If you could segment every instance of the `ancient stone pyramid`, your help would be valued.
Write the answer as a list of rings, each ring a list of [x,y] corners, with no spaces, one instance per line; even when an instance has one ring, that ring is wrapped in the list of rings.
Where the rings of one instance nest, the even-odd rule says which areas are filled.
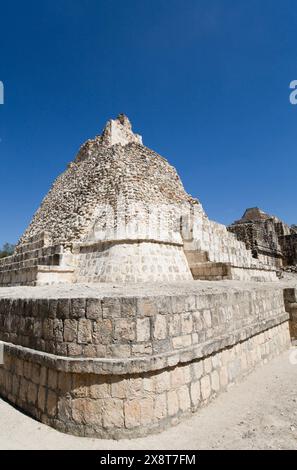
[[[122,201],[131,208],[133,204],[138,203],[148,206],[189,202],[195,205],[196,201],[187,194],[175,169],[162,157],[143,145],[139,136],[133,134],[130,122],[126,116],[120,114],[117,119],[108,122],[102,135],[86,142],[81,148],[74,162],[69,165],[67,170],[56,180],[20,241],[19,246],[29,242],[31,238],[43,231],[47,233],[53,243],[69,243],[85,241],[98,217],[98,207],[110,205],[114,211]],[[104,239],[109,239],[107,233]],[[130,216],[126,211],[125,216]]]
[[[131,123],[125,115],[121,114],[116,119],[108,121],[102,134],[83,144],[76,157],[63,174],[58,177],[17,245],[14,255],[0,261],[0,285],[33,285],[60,282],[166,282],[190,280],[194,278],[207,279],[246,278],[271,278],[274,274],[267,267],[259,265],[243,242],[237,241],[235,236],[227,231],[226,227],[209,220],[198,201],[187,194],[175,169],[161,156],[143,145],[141,136],[133,133]]]

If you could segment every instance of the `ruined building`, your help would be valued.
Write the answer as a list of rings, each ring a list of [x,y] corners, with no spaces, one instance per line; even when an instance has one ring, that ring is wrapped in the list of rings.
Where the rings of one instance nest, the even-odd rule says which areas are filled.
[[[4,351],[4,362],[0,367],[0,395],[40,421],[62,431],[77,435],[110,438],[135,437],[162,430],[196,411],[257,367],[288,348],[297,334],[297,289],[293,282],[279,281],[276,273],[285,255],[284,242],[290,253],[294,252],[295,235],[256,211],[264,226],[260,237],[249,224],[244,223],[240,240],[224,226],[209,220],[199,201],[187,194],[175,170],[164,158],[143,145],[141,137],[133,132],[128,118],[121,114],[117,119],[108,122],[102,134],[84,143],[75,159],[55,182],[17,245],[13,255],[0,260],[0,352]],[[289,236],[290,243],[281,241]]]
[[[0,285],[36,285],[60,282],[125,282],[174,281],[196,279],[245,279],[270,280],[276,277],[274,271],[264,262],[253,257],[251,251],[222,225],[209,220],[198,200],[187,194],[174,168],[161,156],[144,146],[140,136],[133,132],[127,116],[121,115],[116,119],[108,122],[101,136],[87,141],[81,148],[76,158],[55,182],[19,242],[13,256],[0,260]]]
[[[236,221],[228,227],[228,230],[236,235],[239,240],[245,243],[246,247],[252,251],[254,258],[272,266],[280,268],[288,266],[297,265],[297,231],[296,226],[289,226],[276,217],[269,215],[256,207],[246,210],[242,218]]]

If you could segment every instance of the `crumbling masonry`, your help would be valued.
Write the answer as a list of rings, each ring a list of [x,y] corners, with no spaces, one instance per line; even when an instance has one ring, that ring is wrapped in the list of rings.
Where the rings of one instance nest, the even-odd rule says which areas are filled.
[[[251,250],[254,258],[258,259],[267,264],[280,268],[291,266],[292,267],[297,266],[297,226],[289,226],[276,217],[267,214],[258,208],[251,208],[246,210],[242,218],[228,227],[228,230],[236,235],[239,240],[245,242],[247,249]]]

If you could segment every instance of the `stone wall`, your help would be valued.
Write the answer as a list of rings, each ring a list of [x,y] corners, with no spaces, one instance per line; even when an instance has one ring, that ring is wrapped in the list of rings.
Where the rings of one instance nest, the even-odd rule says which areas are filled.
[[[223,347],[229,346],[236,341],[240,341],[260,332],[263,324],[271,327],[289,318],[284,308],[283,292],[282,288],[260,288],[250,291],[246,289],[227,289],[221,288],[200,293],[198,286],[196,295],[159,295],[146,297],[120,296],[111,296],[100,298],[64,298],[18,299],[0,298],[0,340],[57,355],[109,358],[116,357],[133,357],[153,356],[160,354],[183,354],[185,349],[187,354],[197,355],[207,353],[220,342]]]
[[[51,240],[48,232],[43,232],[34,236],[26,243],[17,247],[13,255],[0,259],[0,286],[32,285],[33,286],[44,283],[67,282],[73,282],[73,272],[74,274],[72,253],[62,245],[51,245]]]
[[[289,314],[285,309],[283,289],[275,287],[237,287],[232,283],[223,287],[205,288],[192,282],[188,292],[168,293],[149,293],[102,296],[97,298],[83,297],[16,298],[12,297],[0,298],[0,337],[4,344],[5,364],[0,370],[0,394],[42,421],[63,431],[79,435],[117,438],[137,436],[163,429],[194,411],[254,368],[290,346]]]
[[[146,240],[133,242],[128,240],[120,242],[112,242],[84,244],[80,246],[77,274],[77,282],[149,282],[164,281],[173,282],[178,281],[191,280],[192,276],[188,265],[182,245],[165,243],[150,242]]]
[[[292,229],[292,233],[289,235],[283,235],[279,237],[279,242],[281,246],[284,257],[284,265],[287,266],[297,266],[297,232],[296,228]]]
[[[11,402],[42,422],[64,432],[80,436],[87,436],[105,438],[117,438],[144,436],[150,433],[160,431],[171,425],[175,425],[182,419],[206,404],[220,393],[241,379],[256,367],[266,362],[289,347],[290,341],[287,321],[224,350],[212,354],[202,359],[151,372],[120,375],[74,372],[62,370],[58,370],[58,364],[52,360],[51,366],[44,364],[41,356],[39,362],[20,350],[16,351],[11,347],[6,350],[4,367],[0,368],[0,394]]]
[[[225,266],[225,271],[229,269],[229,277],[224,276],[220,279],[224,278],[246,280],[277,280],[275,265],[271,266],[266,259],[255,259],[252,254],[252,251],[246,247],[244,241],[238,240],[236,235],[227,230],[226,226],[210,220],[200,211],[195,208],[193,212],[193,222],[191,235],[184,243],[186,250],[195,250],[207,253],[208,259],[211,263],[217,263],[217,266],[213,266],[214,271],[219,269],[219,263],[224,263],[230,266]],[[207,276],[207,266],[197,266],[198,270],[205,268],[205,275],[195,278],[212,280],[213,276]]]
[[[286,288],[284,294],[286,311],[289,312],[290,316],[290,328],[291,336],[293,340],[297,340],[297,289],[293,288]]]

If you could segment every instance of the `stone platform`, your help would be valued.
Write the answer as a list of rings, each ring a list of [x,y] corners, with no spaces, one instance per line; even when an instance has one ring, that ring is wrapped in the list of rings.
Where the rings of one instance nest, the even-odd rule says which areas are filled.
[[[214,397],[255,368],[289,347],[291,339],[289,326],[295,321],[296,288],[278,282],[261,284],[230,281],[213,282],[192,281],[175,284],[137,284],[128,286],[107,284],[0,288],[0,338],[4,348],[4,364],[0,369],[0,395],[39,420],[62,431],[77,435],[110,438],[136,437],[159,431],[177,423],[183,418],[206,404]]]

